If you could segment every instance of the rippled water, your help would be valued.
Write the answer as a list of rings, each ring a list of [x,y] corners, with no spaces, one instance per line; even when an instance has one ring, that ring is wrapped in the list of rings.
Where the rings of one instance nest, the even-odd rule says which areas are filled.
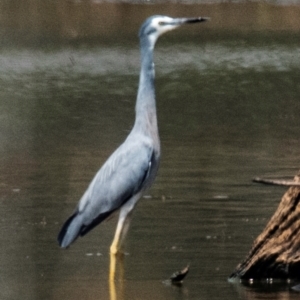
[[[3,47],[0,51],[0,150],[1,262],[1,299],[8,299],[267,299],[297,299],[299,294],[290,293],[288,285],[263,285],[254,287],[228,283],[226,279],[250,249],[252,241],[261,231],[276,208],[285,189],[252,184],[251,179],[256,176],[292,177],[298,172],[299,144],[300,45],[295,33],[280,34],[273,32],[253,33],[250,39],[246,34],[229,37],[221,31],[212,31],[202,40],[186,28],[184,37],[174,32],[158,41],[155,54],[158,115],[162,147],[162,162],[156,182],[136,209],[127,241],[125,258],[117,262],[117,280],[109,283],[109,248],[115,230],[116,218],[102,224],[67,250],[60,250],[56,242],[56,237],[62,223],[73,210],[92,177],[107,157],[125,138],[132,126],[139,68],[139,54],[136,40],[131,39],[125,44],[111,42],[104,45],[53,45],[48,49],[44,47]],[[161,282],[189,263],[190,273],[182,286],[167,286]]]

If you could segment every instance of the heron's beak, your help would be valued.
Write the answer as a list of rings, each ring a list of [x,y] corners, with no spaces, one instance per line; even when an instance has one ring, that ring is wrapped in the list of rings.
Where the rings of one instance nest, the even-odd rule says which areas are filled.
[[[211,19],[207,17],[197,17],[195,18],[180,18],[174,19],[173,24],[178,26],[183,24],[190,23],[194,23],[203,22]]]
[[[197,17],[195,18],[183,18],[181,19],[181,23],[193,23],[202,22],[210,20],[210,18],[206,17]]]

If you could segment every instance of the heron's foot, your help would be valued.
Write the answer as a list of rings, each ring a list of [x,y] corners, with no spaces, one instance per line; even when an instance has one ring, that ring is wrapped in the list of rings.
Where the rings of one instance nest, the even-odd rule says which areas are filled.
[[[124,252],[122,251],[121,251],[120,247],[119,247],[114,244],[112,244],[110,248],[110,254],[119,255],[117,254],[121,254]]]
[[[110,254],[112,254],[116,255],[118,253],[118,249],[115,247],[111,246],[110,249]]]

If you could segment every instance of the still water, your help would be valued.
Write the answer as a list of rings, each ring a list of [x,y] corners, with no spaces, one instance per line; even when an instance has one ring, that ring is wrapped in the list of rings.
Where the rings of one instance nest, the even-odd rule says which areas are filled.
[[[136,208],[127,241],[125,257],[117,261],[116,281],[109,281],[110,258],[108,253],[116,225],[116,218],[102,224],[66,250],[59,249],[56,238],[61,225],[73,210],[94,174],[112,151],[124,140],[133,123],[139,68],[139,54],[136,36],[138,24],[129,30],[119,27],[120,40],[106,38],[105,42],[95,43],[94,39],[66,44],[54,41],[32,47],[12,42],[0,49],[0,159],[1,299],[196,299],[298,299],[299,294],[291,292],[287,284],[249,286],[228,283],[227,278],[237,265],[247,254],[255,237],[260,233],[275,210],[285,189],[277,187],[261,186],[251,183],[252,177],[293,177],[299,169],[300,47],[298,32],[281,23],[285,30],[272,31],[267,28],[236,32],[215,28],[212,19],[210,23],[182,29],[165,36],[158,42],[155,53],[158,116],[162,148],[162,161],[156,182]],[[182,286],[167,286],[162,281],[189,264],[191,270]],[[126,11],[149,15],[159,13],[156,6],[133,6]],[[184,15],[203,15],[204,6],[184,6]],[[229,8],[239,14],[243,6],[233,6]],[[209,6],[207,13],[219,8]],[[218,20],[222,20],[222,10]]]

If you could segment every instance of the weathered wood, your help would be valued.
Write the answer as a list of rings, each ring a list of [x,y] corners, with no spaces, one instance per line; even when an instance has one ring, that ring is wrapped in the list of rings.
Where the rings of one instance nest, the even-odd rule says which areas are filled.
[[[293,186],[289,188],[283,196],[279,205],[276,211],[261,234],[257,237],[253,244],[252,248],[244,261],[238,265],[231,275],[229,279],[238,278],[244,280],[255,279],[253,280],[270,279],[300,279],[300,192],[300,187]],[[300,173],[295,177],[293,182],[300,183]]]
[[[286,186],[299,186],[300,188],[300,182],[297,182],[289,180],[277,180],[265,179],[257,177],[253,179],[253,182],[265,184],[271,185]]]

